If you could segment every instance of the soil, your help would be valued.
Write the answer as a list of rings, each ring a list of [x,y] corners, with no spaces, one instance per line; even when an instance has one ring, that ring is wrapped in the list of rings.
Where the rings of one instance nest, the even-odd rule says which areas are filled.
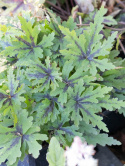
[[[122,163],[123,164],[125,164],[125,128],[124,128],[120,130],[118,130],[115,134],[111,135],[116,139],[120,141],[122,143],[121,146],[111,146],[109,147],[110,149],[117,157]]]

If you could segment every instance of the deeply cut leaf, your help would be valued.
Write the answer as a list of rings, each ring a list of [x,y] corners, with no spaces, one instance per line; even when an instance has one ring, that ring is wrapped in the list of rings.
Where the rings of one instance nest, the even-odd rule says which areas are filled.
[[[24,159],[26,153],[32,154],[34,158],[37,158],[39,154],[39,150],[42,148],[41,145],[36,141],[39,140],[43,140],[41,141],[47,140],[47,136],[43,134],[39,134],[40,128],[33,125],[33,119],[32,117],[28,117],[28,112],[27,114],[26,110],[20,110],[20,114],[18,116],[18,122],[15,127],[9,128],[10,127],[5,127],[1,125],[0,126],[0,163],[4,162],[7,158],[8,159],[7,166],[9,166],[15,163],[17,158],[19,159],[20,158]]]

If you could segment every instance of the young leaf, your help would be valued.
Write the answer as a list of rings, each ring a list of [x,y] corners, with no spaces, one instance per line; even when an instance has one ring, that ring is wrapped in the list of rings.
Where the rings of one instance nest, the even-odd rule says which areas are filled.
[[[52,121],[50,122],[54,122],[57,118],[57,117],[60,113],[62,110],[63,109],[61,105],[58,101],[58,98],[53,96],[50,96],[50,92],[45,93],[47,94],[43,93],[35,93],[33,96],[34,99],[37,99],[34,101],[37,101],[37,103],[34,109],[36,112],[35,121],[37,122],[34,122],[38,125],[42,125],[46,123]]]
[[[60,29],[59,29],[58,25],[61,25],[61,21],[60,18],[59,18],[55,16],[54,17],[53,19],[52,17],[50,24],[49,23],[50,28],[54,31],[56,38],[54,40],[54,47],[63,49],[63,47],[64,49],[67,43],[66,40],[64,43],[64,36]],[[73,19],[72,17],[68,17],[70,18],[66,21],[62,22],[62,26],[63,26],[71,30],[75,29],[76,28],[76,24]],[[56,21],[55,20],[54,22],[55,18],[57,18]]]
[[[58,68],[56,63],[54,61],[51,65],[50,59],[49,61],[49,56],[45,61],[46,64],[44,65],[38,61],[37,64],[33,64],[32,68],[28,69],[27,70],[26,74],[29,80],[33,80],[32,83],[32,85],[37,85],[37,87],[38,91],[42,91],[44,89],[48,90],[50,87],[54,90],[55,90],[57,86],[58,88],[58,82],[62,80],[61,75],[60,77],[61,73],[59,73],[59,68]]]
[[[3,25],[0,24],[0,40],[1,38],[0,42],[0,46],[1,52],[3,49],[4,51],[6,47],[11,46],[12,39],[13,41],[15,39],[15,35],[18,36],[24,35],[24,34],[20,29],[9,26]]]
[[[112,16],[108,15],[109,16],[104,16],[103,19],[103,23],[109,25],[109,26],[114,25],[118,24],[117,23],[116,18],[115,20]],[[93,12],[89,13],[89,15],[86,15],[88,16],[84,19],[83,23],[85,24],[89,24],[90,22],[94,22],[94,19],[98,11],[96,10]],[[106,11],[104,12],[107,13],[107,9],[106,8],[102,9]]]
[[[80,136],[80,138],[82,134],[78,132],[78,127],[76,127],[76,126],[72,124],[72,125],[69,124],[69,120],[68,116],[69,116],[67,112],[66,111],[65,109],[62,113],[61,111],[61,117],[58,116],[56,120],[52,123],[53,122],[46,124],[46,125],[43,129],[44,132],[49,129],[50,132],[52,132],[52,135],[56,137],[60,143],[64,145],[65,146],[69,144],[70,144],[70,141],[71,143],[75,135],[76,136]]]
[[[47,158],[46,156],[48,163],[49,161],[49,166],[65,166],[65,161],[64,152],[63,148],[61,148],[59,143],[57,139],[54,137],[52,137],[50,141],[49,148],[49,150],[47,154]]]
[[[59,95],[58,101],[62,103],[60,104],[66,103],[67,101],[68,89],[69,87],[74,88],[75,82],[76,84],[78,80],[83,77],[83,73],[82,68],[80,68],[70,76],[70,74],[73,70],[74,67],[73,67],[72,63],[67,61],[64,65],[62,71],[62,82],[59,83],[59,87],[56,88],[56,90],[51,92],[51,95],[55,95],[53,96]]]
[[[55,35],[55,37],[53,41],[54,44],[53,45],[51,48],[52,56],[51,55],[52,60],[56,61],[58,65],[59,62],[59,65],[63,67],[64,63],[65,63],[64,56],[61,55],[60,50],[61,49],[65,49],[67,44],[68,44],[68,41],[64,40],[64,36],[60,29],[59,29],[58,25],[61,25],[61,21],[62,20],[58,19],[58,17],[54,16],[51,20],[50,24],[49,22],[48,24],[49,28],[50,28],[54,31]],[[63,26],[70,29],[70,30],[77,29],[76,24],[74,21],[75,20],[71,17],[68,17],[70,18],[66,21],[62,22],[62,26]],[[56,19],[58,21],[52,21]]]

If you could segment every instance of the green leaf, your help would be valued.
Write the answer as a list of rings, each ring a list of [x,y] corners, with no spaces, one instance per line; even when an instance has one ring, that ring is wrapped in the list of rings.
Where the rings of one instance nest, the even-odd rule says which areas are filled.
[[[73,72],[73,67],[74,68],[72,64],[72,63],[67,61],[64,65],[62,71],[62,82],[59,83],[59,87],[56,88],[56,90],[51,92],[51,95],[55,95],[53,96],[59,95],[58,101],[62,103],[60,104],[66,103],[67,101],[68,91],[69,87],[74,88],[75,82],[76,84],[78,80],[83,77],[83,73],[82,68],[77,69],[70,77],[70,73]]]
[[[75,31],[76,30],[70,31],[69,29],[62,26],[59,26],[60,29],[65,36],[65,40],[67,40],[70,44],[67,45],[67,49],[64,49],[60,51],[63,56],[64,54],[65,58],[65,59],[70,60],[78,69],[79,65],[82,66],[84,71],[89,71],[91,75],[96,75],[97,71],[97,69],[101,69],[99,70],[104,71],[107,69],[113,69],[115,66],[110,62],[108,60],[105,56],[106,55],[108,55],[113,45],[114,40],[116,36],[117,32],[114,32],[107,40],[101,41],[103,37],[100,33],[103,27],[102,23],[103,21],[103,16],[105,13],[105,12],[104,8],[101,8],[96,15],[94,19],[94,23],[90,23],[90,25],[89,29],[85,30],[84,31],[82,35],[81,33],[78,37],[77,35]],[[104,57],[102,58],[104,59],[100,59],[100,56]]]
[[[112,50],[109,55],[110,62],[111,61],[116,67],[121,67],[119,66],[123,67],[124,66],[123,62],[124,64],[125,60],[120,57],[118,57],[119,53],[119,51],[117,50]]]
[[[114,137],[109,137],[108,134],[103,133],[99,133],[101,132],[96,128],[92,128],[94,127],[90,124],[88,124],[83,121],[81,123],[80,121],[79,132],[83,133],[83,136],[89,145],[90,144],[97,146],[95,145],[99,144],[103,146],[108,145],[113,145],[111,144],[115,145],[119,145],[122,144],[118,141],[114,139],[112,138]]]
[[[20,108],[21,104],[21,103],[25,101],[25,98],[21,95],[25,93],[24,87],[23,83],[21,86],[19,82],[19,81],[15,79],[15,75],[13,74],[13,70],[10,68],[8,72],[7,80],[3,86],[5,86],[5,90],[3,87],[0,89],[0,109],[1,109],[0,111],[5,115],[6,115],[11,111],[12,114],[15,122],[15,124],[17,120],[16,113],[16,109]]]
[[[110,95],[104,95],[106,96],[102,99],[99,99],[99,105],[104,108],[105,108],[110,111],[114,110],[114,108],[117,109],[121,109],[119,108],[125,107],[125,102],[121,100],[120,100],[117,98],[110,98]]]
[[[51,55],[52,60],[53,60],[60,64],[60,66],[64,66],[63,65],[65,62],[64,57],[61,55],[60,50],[61,49],[65,49],[67,44],[68,44],[68,41],[64,40],[64,36],[60,29],[59,30],[59,25],[61,25],[61,21],[60,18],[58,18],[55,14],[54,17],[53,15],[50,23],[47,23],[48,25],[52,30],[55,34],[55,37],[53,41],[54,44],[53,45],[51,48],[52,56]],[[76,23],[75,23],[73,18],[72,17],[68,17],[70,18],[66,21],[63,21],[62,24],[64,27],[71,29],[69,30],[77,29]],[[56,22],[55,20],[56,18]]]
[[[115,68],[117,69],[107,71],[102,74],[103,80],[101,83],[107,86],[111,86],[110,87],[112,86],[116,92],[117,94],[117,90],[119,90],[118,93],[121,92],[122,94],[122,91],[125,87],[125,68]]]
[[[1,39],[2,37],[2,41],[4,41],[7,45],[5,46],[9,46],[11,43],[12,39],[15,39],[15,36],[20,36],[25,34],[20,30],[20,29],[9,26],[4,25],[0,25],[0,31],[1,29],[0,34]]]
[[[67,110],[63,110],[63,112],[61,112],[61,117],[58,116],[56,120],[53,122],[51,122],[47,124],[46,125],[43,129],[44,132],[49,130],[52,134],[52,135],[56,137],[60,143],[61,144],[64,146],[66,146],[70,144],[73,140],[73,138],[76,136],[80,136],[80,138],[82,134],[78,132],[78,127],[73,124],[69,124],[69,120],[68,116],[69,116],[67,112],[65,111]]]
[[[58,140],[54,137],[52,137],[50,141],[49,148],[49,150],[47,154],[47,161],[49,162],[49,166],[65,166],[65,161],[64,152],[63,148],[61,148],[59,143]]]
[[[49,96],[51,95],[49,93],[51,92],[47,92],[46,94],[44,93],[35,93],[33,96],[34,99],[36,99],[37,103],[34,109],[34,111],[36,111],[35,119],[36,121],[35,123],[38,125],[42,125],[46,123],[52,121],[50,122],[54,122],[57,118],[57,117],[63,109],[61,105],[58,101],[58,98],[53,96]]]
[[[33,87],[34,85],[38,85],[37,86],[38,91],[42,91],[44,89],[48,90],[51,86],[52,90],[54,90],[59,86],[58,84],[62,79],[60,75],[62,74],[60,73],[59,72],[59,68],[57,66],[56,62],[51,63],[49,59],[49,56],[45,61],[45,65],[44,65],[38,61],[37,63],[32,65],[32,68],[28,69],[27,70],[26,74],[29,80],[33,80],[32,83]]]
[[[109,137],[108,134],[104,134],[106,133],[102,134],[99,134],[95,135],[89,134],[91,135],[85,136],[85,137],[88,143],[91,144],[96,145],[97,143],[103,146],[107,145],[111,146],[112,145],[121,145],[121,142],[118,141],[112,137]]]
[[[107,98],[105,95],[105,103],[104,101],[100,101],[102,105],[106,104],[106,109],[112,110],[112,108],[115,104],[115,108],[117,108],[119,112],[119,113],[123,113],[124,116],[125,114],[124,105],[125,105],[123,101],[125,101],[125,68],[115,68],[117,69],[107,71],[102,74],[103,80],[104,81],[100,82],[102,84],[108,86],[113,87],[113,89],[111,93],[111,99],[108,95]],[[117,101],[119,100],[124,100],[122,101]],[[113,98],[117,98],[118,99],[113,99]],[[119,104],[116,103],[120,102],[119,103]]]
[[[104,98],[105,94],[112,90],[112,88],[106,87],[101,88],[101,86],[95,89],[94,90],[92,86],[88,87],[90,88],[85,89],[84,84],[82,80],[79,80],[78,84],[76,85],[75,86],[73,91],[70,87],[69,93],[70,97],[70,98],[66,105],[67,109],[68,110],[70,111],[72,115],[71,118],[75,123],[75,125],[79,126],[79,121],[83,120],[82,119],[87,123],[89,123],[90,120],[94,127],[95,126],[97,125],[99,128],[105,130],[103,131],[107,131],[107,129],[105,125],[102,121],[102,118],[96,115],[96,113],[100,112],[101,108],[99,104],[98,103],[99,98]],[[82,113],[82,117],[81,115]]]
[[[16,64],[18,66],[29,66],[29,64],[33,61],[37,61],[35,60],[43,57],[43,53],[45,50],[47,51],[49,47],[53,45],[52,40],[53,42],[54,37],[54,33],[49,34],[47,37],[45,34],[39,43],[37,43],[39,32],[40,34],[41,29],[37,25],[33,26],[31,21],[29,21],[27,22],[25,18],[21,17],[19,17],[22,25],[22,30],[24,31],[24,35],[18,36],[15,35],[15,39],[12,40],[12,46],[7,47],[1,54],[5,54],[7,57],[9,54],[9,57],[15,57],[16,54],[18,60]]]
[[[109,25],[109,26],[114,25],[118,24],[117,23],[116,19],[115,19],[110,15],[106,16],[104,16],[103,19],[103,23]],[[88,13],[90,14],[86,16],[83,22],[85,24],[89,24],[90,22],[94,22],[94,19],[98,11],[99,10],[94,10],[94,12]],[[107,13],[107,9],[106,8],[102,9],[106,12],[104,13]]]
[[[8,159],[7,166],[9,166],[15,163],[18,157],[18,161],[23,155],[25,158],[25,153],[33,154],[31,155],[35,158],[37,158],[39,155],[39,149],[40,151],[42,147],[41,146],[37,141],[38,140],[43,140],[41,141],[47,140],[47,136],[44,134],[39,134],[40,128],[38,127],[33,125],[33,119],[32,117],[28,117],[28,112],[27,114],[26,110],[20,110],[20,112],[18,115],[18,122],[15,127],[5,127],[1,125],[0,126],[0,163],[4,162],[7,158]],[[23,146],[24,150],[22,152],[21,150]]]

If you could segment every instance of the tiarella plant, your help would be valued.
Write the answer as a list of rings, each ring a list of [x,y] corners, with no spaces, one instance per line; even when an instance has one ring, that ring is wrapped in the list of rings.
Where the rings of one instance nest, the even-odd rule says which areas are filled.
[[[18,21],[18,26],[6,25],[0,25],[1,31],[0,33],[1,37],[0,45],[1,54],[1,60],[6,60],[5,65],[5,70],[0,73],[0,163],[4,162],[7,158],[7,165],[12,166],[17,165],[19,159],[23,160],[26,154],[32,154],[36,159],[39,155],[39,150],[42,149],[42,141],[47,141],[48,143],[52,136],[56,137],[61,145],[64,147],[71,144],[74,136],[78,136],[95,146],[97,142],[102,145],[109,144],[119,145],[121,143],[111,137],[108,137],[108,130],[103,120],[102,112],[105,110],[113,111],[117,110],[125,115],[124,107],[125,107],[124,97],[125,91],[125,84],[121,83],[124,79],[125,72],[124,67],[124,61],[118,57],[117,59],[118,51],[115,50],[111,51],[115,42],[117,32],[106,32],[111,36],[107,37],[105,34],[106,30],[103,29],[105,23],[115,24],[112,18],[104,16],[107,10],[102,7],[94,16],[94,18],[91,23],[91,15],[88,19],[91,26],[79,27],[79,29],[71,16],[67,21],[61,22],[60,18],[55,17],[48,10],[48,19],[39,21],[28,14],[19,15],[20,24]],[[120,64],[122,68],[118,68]],[[104,133],[100,133],[100,131],[104,131]]]

